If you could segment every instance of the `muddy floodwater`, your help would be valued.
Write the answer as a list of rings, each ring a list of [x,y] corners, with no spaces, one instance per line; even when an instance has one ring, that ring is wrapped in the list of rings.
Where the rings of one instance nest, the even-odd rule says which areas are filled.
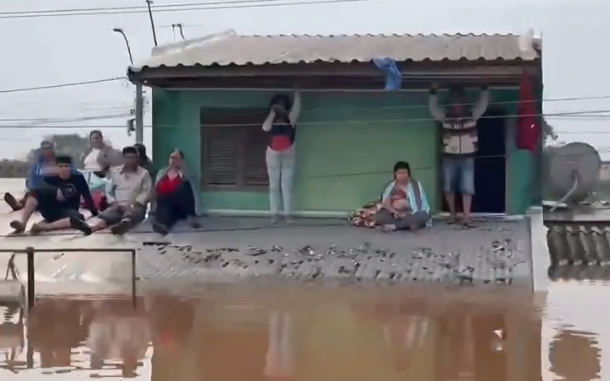
[[[5,308],[0,340],[0,381],[59,379],[64,381],[106,377],[161,381],[180,380],[238,381],[278,380],[327,381],[389,381],[400,380],[441,381],[610,380],[610,375],[603,368],[610,343],[610,309],[607,305],[610,289],[602,284],[553,283],[547,294],[532,295],[518,290],[470,288],[448,289],[431,287],[325,288],[311,286],[261,287],[226,286],[195,290],[184,296],[156,293],[137,298],[135,310],[129,297],[93,300],[45,297],[39,300],[30,317],[28,327],[21,326],[18,308]]]
[[[106,297],[99,292],[88,292],[89,296],[53,295],[51,284],[41,274],[38,278],[39,299],[27,318],[16,306],[0,306],[0,381],[74,380],[100,378],[170,381],[483,381],[610,380],[608,368],[604,368],[610,352],[610,288],[602,282],[550,282],[547,292],[532,295],[530,290],[512,286],[501,287],[379,286],[338,285],[325,287],[304,282],[300,285],[252,285],[226,284],[206,287],[142,287],[134,307],[129,295]],[[72,293],[84,293],[85,283],[74,281]],[[61,265],[48,269],[51,275],[62,270]],[[104,284],[95,283],[95,290],[105,289]]]

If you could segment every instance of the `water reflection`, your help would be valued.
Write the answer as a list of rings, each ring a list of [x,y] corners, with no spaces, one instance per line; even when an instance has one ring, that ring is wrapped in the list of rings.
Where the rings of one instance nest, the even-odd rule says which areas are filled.
[[[549,356],[551,367],[551,371],[557,376],[566,381],[586,381],[598,379],[601,371],[600,360],[601,353],[596,338],[591,332],[579,331],[568,327],[564,327],[558,331],[550,345]]]
[[[379,301],[342,299],[318,301],[314,298],[278,303],[267,294],[262,298],[248,298],[248,302],[218,302],[223,299],[178,298],[165,295],[154,295],[138,302],[139,309],[134,310],[130,300],[108,300],[82,301],[53,298],[39,301],[30,318],[28,341],[35,363],[35,370],[18,369],[7,380],[21,380],[23,372],[68,377],[68,373],[97,377],[131,378],[159,381],[175,380],[248,381],[394,381],[409,379],[424,381],[540,381],[540,322],[531,311],[515,311],[456,301],[448,308],[445,302],[415,300],[406,295],[394,300]],[[568,334],[559,344],[570,348],[579,345],[579,341]],[[588,356],[583,349],[566,349],[582,358]],[[11,360],[17,364],[28,356],[21,351]],[[0,359],[3,367],[8,367],[10,360]],[[586,380],[570,375],[569,380]]]

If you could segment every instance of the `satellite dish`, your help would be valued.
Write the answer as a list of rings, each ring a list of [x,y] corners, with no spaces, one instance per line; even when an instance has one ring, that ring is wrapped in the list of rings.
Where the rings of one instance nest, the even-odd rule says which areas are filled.
[[[598,181],[601,164],[601,159],[599,153],[591,145],[580,142],[573,142],[561,147],[548,149],[547,162],[547,179],[548,190],[552,196],[558,199],[567,198],[562,202],[571,203],[575,203],[583,201],[593,189]],[[575,180],[577,183],[575,187]]]

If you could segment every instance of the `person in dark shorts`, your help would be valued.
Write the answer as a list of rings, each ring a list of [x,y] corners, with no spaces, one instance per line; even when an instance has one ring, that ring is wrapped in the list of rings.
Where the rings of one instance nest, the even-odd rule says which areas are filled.
[[[87,207],[94,216],[98,214],[86,181],[82,174],[72,172],[72,159],[68,156],[58,156],[56,160],[57,170],[56,175],[44,176],[41,183],[31,190],[31,195],[27,200],[23,209],[21,220],[14,220],[10,224],[17,234],[24,232],[28,221],[35,210],[38,210],[43,218],[41,222],[32,224],[31,233],[36,234],[43,231],[50,231],[70,228],[72,219],[84,221],[84,217],[79,211],[81,197],[84,198]]]
[[[146,216],[146,209],[151,197],[151,179],[149,174],[145,169],[138,165],[138,152],[136,148],[130,146],[122,149],[124,165],[111,171],[106,187],[106,195],[110,206],[100,215],[96,224],[90,225],[77,218],[71,218],[72,227],[87,234],[110,227],[111,232],[116,235],[123,235],[131,228],[144,220]]]

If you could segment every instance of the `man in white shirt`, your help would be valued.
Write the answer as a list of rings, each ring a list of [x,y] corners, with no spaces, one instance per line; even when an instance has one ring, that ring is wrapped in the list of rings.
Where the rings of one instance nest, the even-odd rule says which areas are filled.
[[[147,206],[151,197],[152,181],[148,172],[138,165],[138,153],[135,147],[124,147],[122,151],[123,159],[123,166],[111,170],[106,187],[106,195],[109,207],[98,216],[98,221],[91,226],[82,220],[74,219],[70,220],[72,228],[82,231],[86,235],[110,227],[112,233],[116,235],[123,235],[131,228],[145,219]]]

